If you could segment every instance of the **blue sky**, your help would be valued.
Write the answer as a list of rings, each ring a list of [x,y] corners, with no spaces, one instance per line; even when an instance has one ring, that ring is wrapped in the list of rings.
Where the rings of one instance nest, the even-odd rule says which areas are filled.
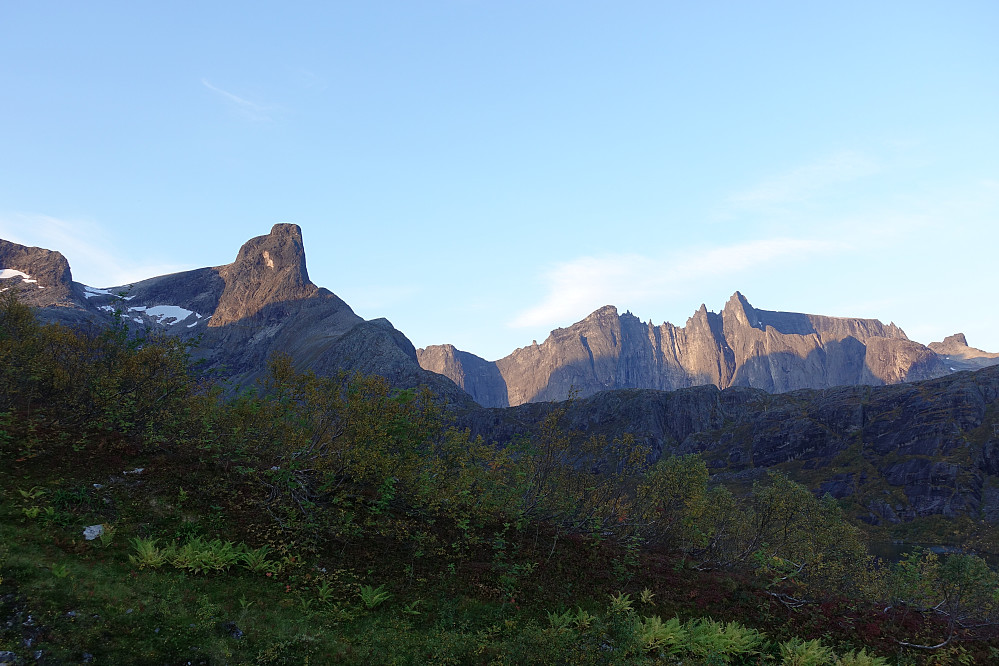
[[[491,2],[458,0],[445,2],[213,3],[0,2],[0,238],[63,251],[77,280],[100,288],[177,270],[232,262],[241,243],[283,221],[303,227],[311,279],[337,293],[365,318],[387,317],[418,346],[447,342],[493,360],[611,303],[646,320],[682,324],[702,302],[715,311],[738,289],[758,308],[892,320],[921,343],[963,330],[972,345],[999,352],[999,309],[995,304],[999,224],[999,3],[984,2]]]

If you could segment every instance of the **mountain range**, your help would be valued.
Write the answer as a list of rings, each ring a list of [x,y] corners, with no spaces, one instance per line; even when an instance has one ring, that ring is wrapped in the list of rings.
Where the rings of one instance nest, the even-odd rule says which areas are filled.
[[[755,309],[741,293],[735,292],[720,313],[709,312],[703,304],[681,328],[667,322],[658,326],[643,322],[630,313],[619,314],[614,306],[604,306],[570,327],[553,331],[547,341],[519,349],[493,363],[445,344],[416,350],[422,367],[447,376],[483,405],[493,407],[514,406],[529,402],[567,399],[572,391],[583,398],[605,389],[646,388],[666,391],[709,384],[722,388],[737,386],[759,388],[772,393],[847,385],[882,385],[940,377],[951,372],[999,364],[999,356],[969,347],[962,333],[928,347],[908,339],[900,327],[873,319],[845,318]]]
[[[198,339],[197,354],[211,370],[241,385],[251,384],[263,371],[267,357],[276,350],[290,354],[299,369],[325,374],[341,369],[381,374],[398,386],[428,385],[451,400],[468,401],[468,396],[483,407],[502,407],[593,395],[599,391],[626,388],[669,390],[709,384],[722,389],[735,386],[758,388],[771,393],[849,385],[882,385],[940,377],[952,372],[999,364],[999,355],[971,348],[961,333],[926,346],[908,339],[899,327],[872,319],[832,317],[756,309],[737,291],[718,314],[702,305],[681,328],[667,322],[657,326],[608,305],[567,328],[554,330],[545,342],[521,348],[494,362],[445,344],[418,349],[385,319],[364,320],[333,293],[309,280],[301,229],[295,224],[276,224],[269,234],[247,240],[231,264],[154,277],[130,285],[96,288],[73,281],[69,263],[61,253],[0,240],[0,262],[5,290],[16,286],[43,319],[68,323],[107,323],[118,315],[130,326]]]
[[[908,339],[899,327],[872,319],[844,318],[760,310],[737,291],[718,314],[701,307],[681,328],[668,323],[657,326],[608,305],[568,328],[554,330],[545,342],[522,348],[497,361],[488,361],[447,344],[418,349],[386,319],[364,320],[336,295],[309,280],[301,230],[294,224],[277,224],[270,233],[247,241],[230,264],[155,277],[130,285],[96,288],[73,281],[68,261],[58,252],[0,241],[0,292],[17,289],[43,321],[98,328],[115,321],[139,330],[164,332],[188,340],[203,370],[239,386],[249,386],[266,373],[266,360],[273,352],[289,353],[297,369],[324,375],[341,371],[380,374],[400,389],[425,385],[447,401],[459,426],[500,445],[537,428],[553,407],[546,401],[566,400],[563,428],[610,439],[628,434],[650,449],[650,462],[668,453],[701,453],[717,478],[748,482],[776,466],[814,489],[848,502],[858,518],[876,524],[891,524],[927,516],[964,517],[999,525],[999,366],[999,355],[972,348],[961,333],[926,346]]]

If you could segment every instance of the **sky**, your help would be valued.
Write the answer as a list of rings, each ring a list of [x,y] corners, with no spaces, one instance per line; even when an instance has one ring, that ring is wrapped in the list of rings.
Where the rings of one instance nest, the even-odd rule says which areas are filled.
[[[889,320],[924,344],[961,331],[972,346],[999,352],[999,310],[996,294],[999,231],[999,2],[951,2],[642,2],[431,0],[419,2],[0,2],[0,239],[62,251],[79,282],[104,288],[180,270],[231,263],[242,243],[284,221],[302,226],[311,280],[333,291],[365,318],[386,317],[419,347],[447,342],[493,361],[609,303],[653,323],[683,324],[702,303],[717,312],[737,289],[757,308]]]

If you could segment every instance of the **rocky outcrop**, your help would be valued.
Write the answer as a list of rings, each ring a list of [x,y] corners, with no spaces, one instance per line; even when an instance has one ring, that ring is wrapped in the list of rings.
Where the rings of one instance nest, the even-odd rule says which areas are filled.
[[[720,313],[709,312],[704,305],[683,325],[643,323],[629,312],[622,315],[612,306],[605,306],[567,329],[556,329],[543,344],[522,348],[493,363],[445,345],[417,350],[422,367],[447,376],[485,406],[503,406],[566,398],[572,390],[585,397],[602,390],[625,388],[668,390],[708,384],[721,388],[741,385],[776,392],[844,385],[881,385],[941,376],[948,371],[934,352],[908,339],[899,327],[871,319],[840,318],[754,309],[742,294],[736,292]]]
[[[300,228],[293,224],[275,224],[268,235],[253,238],[243,245],[233,263],[220,268],[218,273],[225,285],[209,326],[218,327],[227,325],[258,313],[270,304],[300,300],[315,296],[319,290],[309,279],[306,267],[304,247]]]
[[[36,307],[67,306],[73,303],[72,292],[72,277],[68,261],[61,253],[41,248],[24,246],[0,239],[0,290],[17,289],[24,302]]]
[[[509,406],[506,383],[496,365],[488,362],[475,355],[459,350],[452,345],[446,344],[415,350],[418,362],[423,368],[447,377],[469,392],[474,391],[480,404],[496,406]]]
[[[952,371],[973,370],[999,364],[999,353],[990,353],[969,346],[964,333],[957,333],[947,337],[941,342],[931,342],[928,347],[939,356],[944,364]]]
[[[84,285],[73,282],[70,266],[66,258],[59,252],[41,248],[24,246],[0,238],[0,294],[12,291],[16,293],[21,301],[35,308],[43,320],[77,326],[99,322],[105,318],[86,303]]]

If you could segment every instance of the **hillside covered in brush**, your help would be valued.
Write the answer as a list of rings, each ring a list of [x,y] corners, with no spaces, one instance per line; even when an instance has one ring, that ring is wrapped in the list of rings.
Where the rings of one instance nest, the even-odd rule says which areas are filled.
[[[779,472],[765,475],[747,487],[710,481],[706,460],[695,454],[655,456],[631,435],[582,434],[571,426],[571,405],[550,404],[534,426],[494,444],[454,426],[453,416],[430,391],[393,388],[384,378],[348,373],[326,376],[297,371],[288,356],[272,355],[266,376],[250,390],[239,390],[202,378],[183,338],[158,334],[137,335],[126,326],[75,328],[39,322],[31,309],[7,293],[0,304],[0,488],[3,496],[0,559],[0,653],[6,661],[133,663],[686,663],[781,664],[985,663],[996,654],[997,574],[975,555],[914,551],[893,565],[869,557],[863,530],[851,523],[833,496],[819,497]]]

